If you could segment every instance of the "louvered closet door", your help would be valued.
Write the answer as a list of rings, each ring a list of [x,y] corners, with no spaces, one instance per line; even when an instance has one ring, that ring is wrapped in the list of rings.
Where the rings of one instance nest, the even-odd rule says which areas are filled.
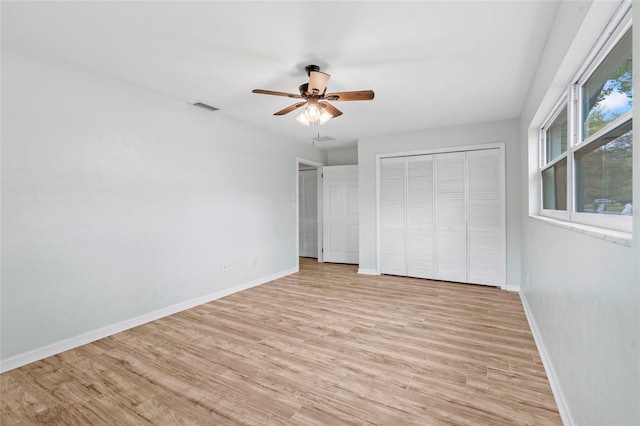
[[[435,278],[434,261],[434,208],[433,155],[424,155],[422,156],[408,157],[406,165],[407,169],[406,238],[407,276],[423,278]]]
[[[502,210],[500,154],[498,148],[485,150],[471,151],[467,153],[468,187],[468,208],[469,282],[478,284],[501,285],[504,254],[503,249],[503,235],[501,229],[502,219],[501,215]]]
[[[380,253],[381,259],[380,270],[382,274],[401,275],[407,275],[407,269],[405,255],[406,202],[406,189],[405,158],[383,158],[380,163]]]
[[[299,171],[299,244],[299,256],[317,258],[318,252],[318,218],[317,188],[318,184],[317,175],[317,170]]]
[[[436,208],[436,279],[450,281],[467,282],[467,241],[466,218],[466,193],[465,152],[456,152],[452,153],[435,154],[436,192],[435,196]]]

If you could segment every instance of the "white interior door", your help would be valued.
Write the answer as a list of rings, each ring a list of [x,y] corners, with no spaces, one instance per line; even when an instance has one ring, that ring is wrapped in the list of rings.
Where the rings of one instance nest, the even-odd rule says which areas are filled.
[[[358,166],[349,166],[327,166],[322,168],[323,178],[323,256],[325,262],[359,264],[359,225],[358,176]]]
[[[299,256],[317,258],[318,256],[318,202],[317,179],[318,173],[316,169],[299,171]]]

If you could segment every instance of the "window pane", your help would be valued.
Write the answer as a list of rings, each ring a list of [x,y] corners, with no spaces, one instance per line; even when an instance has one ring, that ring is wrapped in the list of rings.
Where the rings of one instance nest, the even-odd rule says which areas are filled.
[[[565,158],[542,172],[543,209],[560,210],[567,210],[567,159]]]
[[[546,148],[546,164],[566,151],[567,147],[567,107],[565,106],[561,112],[548,129],[545,134]]]
[[[589,78],[582,87],[582,136],[583,140],[594,134],[623,114],[631,110],[632,104],[632,32],[630,28],[616,46]]]
[[[576,211],[603,214],[632,215],[632,123],[629,121],[605,135],[598,141],[591,144],[575,153],[576,177]]]

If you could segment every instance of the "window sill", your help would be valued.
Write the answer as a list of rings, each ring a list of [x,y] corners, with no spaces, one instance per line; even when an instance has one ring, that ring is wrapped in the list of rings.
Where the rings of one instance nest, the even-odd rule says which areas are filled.
[[[631,246],[632,234],[626,232],[611,230],[593,226],[586,225],[578,223],[559,220],[537,215],[530,215],[529,217],[551,225],[577,232],[593,237],[605,240],[614,243],[629,247]]]

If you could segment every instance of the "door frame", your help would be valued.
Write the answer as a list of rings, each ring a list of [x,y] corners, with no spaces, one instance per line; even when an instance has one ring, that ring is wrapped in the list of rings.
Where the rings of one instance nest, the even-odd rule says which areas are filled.
[[[385,158],[414,156],[455,152],[461,152],[490,149],[498,149],[500,158],[500,184],[502,211],[501,226],[501,242],[503,249],[503,261],[501,275],[502,283],[501,288],[506,289],[507,248],[506,233],[506,174],[505,151],[505,142],[490,143],[471,145],[465,145],[449,147],[443,147],[419,150],[385,153],[377,154],[376,157],[376,256],[376,274],[381,275],[380,265],[381,261],[380,220],[380,173],[381,159]]]
[[[318,190],[317,194],[318,198],[317,202],[318,214],[318,262],[323,264],[323,255],[322,251],[323,243],[322,232],[323,228],[322,207],[322,181],[321,176],[322,172],[322,168],[325,164],[323,163],[298,157],[296,157],[295,172],[295,193],[294,197],[295,211],[295,219],[296,223],[295,232],[296,237],[295,242],[296,264],[298,271],[299,269],[299,229],[300,225],[299,220],[299,210],[300,206],[299,191],[299,169],[301,164],[306,166],[315,167],[317,170],[317,185]]]

